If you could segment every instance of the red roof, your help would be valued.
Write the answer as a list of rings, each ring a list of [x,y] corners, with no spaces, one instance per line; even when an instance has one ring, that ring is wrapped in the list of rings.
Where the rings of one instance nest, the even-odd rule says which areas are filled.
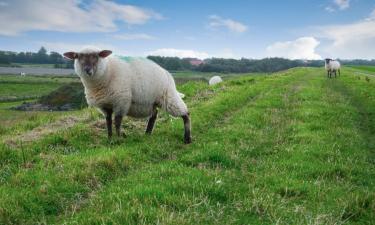
[[[191,65],[198,66],[204,63],[204,61],[199,59],[192,59],[189,61]]]

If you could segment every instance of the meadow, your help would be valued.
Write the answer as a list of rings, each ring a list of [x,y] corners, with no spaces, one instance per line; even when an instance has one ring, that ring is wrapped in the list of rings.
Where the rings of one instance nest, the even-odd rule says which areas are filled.
[[[191,111],[193,143],[189,145],[183,144],[183,126],[181,118],[173,118],[164,113],[159,114],[154,132],[151,136],[144,135],[146,121],[127,118],[123,124],[127,137],[107,140],[104,118],[93,108],[67,112],[18,112],[8,108],[22,102],[27,96],[30,102],[67,82],[77,82],[77,78],[24,77],[0,76],[0,150],[0,224],[373,224],[375,217],[375,81],[373,68],[344,67],[339,78],[327,80],[324,68],[296,68],[272,74],[234,74],[218,85],[209,87],[204,79],[212,74],[177,74],[183,79],[188,76],[199,78],[179,84],[177,89],[186,95],[185,100]]]
[[[357,66],[353,65],[355,66],[349,66],[352,68],[358,69],[358,70],[366,72],[373,72],[374,74],[375,70],[375,66],[365,66],[359,65],[361,66]]]

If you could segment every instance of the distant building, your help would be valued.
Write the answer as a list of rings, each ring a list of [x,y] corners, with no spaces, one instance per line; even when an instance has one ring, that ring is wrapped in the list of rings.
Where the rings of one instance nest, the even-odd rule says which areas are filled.
[[[193,59],[189,59],[189,63],[194,66],[198,66],[205,63],[204,62],[204,61],[199,59],[191,58]]]

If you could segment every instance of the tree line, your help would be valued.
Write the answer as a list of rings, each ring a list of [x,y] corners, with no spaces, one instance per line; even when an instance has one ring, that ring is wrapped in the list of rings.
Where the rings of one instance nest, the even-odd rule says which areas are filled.
[[[36,64],[54,64],[56,68],[73,68],[73,63],[70,61],[65,59],[60,53],[52,51],[48,53],[45,47],[41,47],[38,52],[22,52],[4,51],[0,51],[0,65],[12,65],[13,63]]]
[[[190,71],[188,70],[203,72],[235,73],[258,72],[274,72],[284,70],[295,67],[320,67],[324,66],[324,60],[293,60],[274,57],[275,58],[253,59],[248,59],[244,58],[238,59],[211,58],[203,60],[203,63],[197,66],[191,65],[190,61],[191,59],[187,58],[181,59],[177,57],[148,56],[148,58],[167,70],[172,71],[182,71],[180,70]],[[371,65],[375,66],[375,60],[365,60],[357,59],[355,60],[339,60],[344,65]]]
[[[282,58],[246,59],[248,58],[235,59],[211,58],[203,60],[201,64],[192,66],[191,61],[197,59],[187,58],[152,56],[148,56],[148,58],[167,70],[172,71],[192,71],[207,72],[230,73],[261,72],[274,72],[300,66],[319,67],[324,66],[324,60],[293,60]],[[53,64],[57,68],[73,68],[73,61],[67,60],[60,54],[52,51],[48,53],[45,47],[41,47],[38,52],[22,52],[0,51],[0,65],[11,65],[14,63],[37,64]],[[365,60],[358,59],[354,60],[339,60],[344,65],[375,65],[375,60]]]

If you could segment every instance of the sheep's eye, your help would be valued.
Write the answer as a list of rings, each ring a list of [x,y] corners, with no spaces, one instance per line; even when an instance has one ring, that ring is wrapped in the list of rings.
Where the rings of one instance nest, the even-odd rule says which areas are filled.
[[[98,61],[98,55],[91,55],[90,60],[94,62]]]

